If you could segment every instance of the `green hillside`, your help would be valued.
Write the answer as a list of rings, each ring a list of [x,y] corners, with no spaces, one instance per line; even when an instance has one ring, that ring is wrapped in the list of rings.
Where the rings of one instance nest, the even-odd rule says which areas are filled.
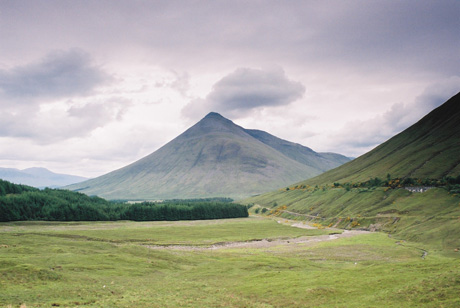
[[[231,121],[216,113],[210,113],[203,119],[176,138],[155,152],[125,167],[97,178],[67,187],[90,195],[96,195],[110,199],[148,199],[146,200],[190,198],[227,197],[238,199],[265,192],[290,183],[314,176],[339,165],[348,160],[345,156],[316,153],[308,148],[275,137],[263,132],[255,133],[236,125]],[[281,148],[275,144],[282,144]]]
[[[244,200],[245,203],[254,203],[253,211],[265,214],[314,221],[318,227],[331,226],[346,228],[361,228],[387,231],[403,238],[429,243],[441,249],[460,249],[460,239],[458,235],[460,231],[460,103],[458,94],[412,126],[371,151],[352,161],[311,179],[268,193]]]
[[[442,105],[427,115],[415,124],[369,152],[344,165],[302,183],[307,185],[318,185],[336,182],[359,182],[366,181],[373,177],[386,178],[389,173],[392,178],[441,178],[447,176],[460,176],[460,94],[457,94]]]

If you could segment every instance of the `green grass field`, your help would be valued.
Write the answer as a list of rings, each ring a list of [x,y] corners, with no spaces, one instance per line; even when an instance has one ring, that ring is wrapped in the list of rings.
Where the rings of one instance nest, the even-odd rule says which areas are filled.
[[[109,222],[73,223],[21,222],[0,224],[0,307],[108,307],[460,307],[460,259],[437,252],[430,247],[398,240],[383,233],[369,233],[336,239],[326,234],[338,232],[332,229],[312,230],[296,228],[268,219],[250,217],[245,219],[166,222]],[[236,242],[267,243],[255,246],[208,248],[215,243]],[[182,245],[172,249],[169,245]],[[152,246],[164,248],[152,250]],[[428,253],[423,259],[424,249]]]

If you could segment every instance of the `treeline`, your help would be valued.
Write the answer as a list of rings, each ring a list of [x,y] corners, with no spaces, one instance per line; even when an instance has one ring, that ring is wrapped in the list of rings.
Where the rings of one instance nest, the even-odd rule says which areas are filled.
[[[7,194],[19,194],[28,191],[39,191],[39,189],[30,186],[17,184],[14,184],[10,182],[0,179],[0,196],[4,196]]]
[[[161,203],[142,203],[130,204],[113,202],[97,197],[91,197],[77,192],[55,189],[48,189],[40,190],[29,186],[12,184],[6,181],[0,180],[0,221],[4,222],[11,221],[41,220],[50,221],[103,221],[126,220],[144,221],[153,220],[190,220],[247,217],[249,212],[245,206],[227,202],[210,202],[204,201],[182,202],[178,200]]]
[[[227,218],[248,217],[247,207],[237,204],[225,202],[194,202],[182,204],[178,201],[174,202],[170,202],[163,203],[143,203],[130,205],[121,215],[121,219],[140,221],[173,220],[191,220],[214,219]]]

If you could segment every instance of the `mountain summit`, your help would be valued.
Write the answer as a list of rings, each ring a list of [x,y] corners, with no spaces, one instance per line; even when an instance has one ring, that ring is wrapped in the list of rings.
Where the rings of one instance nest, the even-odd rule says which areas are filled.
[[[272,190],[306,178],[314,176],[350,160],[342,155],[327,153],[317,153],[306,147],[280,139],[265,132],[244,129],[217,113],[211,112],[196,124],[155,152],[125,167],[94,179],[67,187],[68,189],[77,190],[90,195],[97,195],[110,199],[162,199],[185,198],[228,197],[237,199]]]

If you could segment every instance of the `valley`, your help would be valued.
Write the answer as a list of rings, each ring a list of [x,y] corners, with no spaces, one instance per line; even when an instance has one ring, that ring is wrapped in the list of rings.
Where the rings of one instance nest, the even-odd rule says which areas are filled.
[[[0,308],[304,308],[460,308],[460,0],[381,1],[208,1],[112,1],[0,0]]]
[[[159,151],[126,167],[96,179],[81,183],[75,190],[89,193],[100,188],[115,196],[132,197],[136,200],[149,199],[143,194],[154,182],[152,177],[162,174],[165,184],[178,180],[163,196],[189,197],[239,196],[238,205],[225,198],[220,203],[180,200],[152,203],[117,203],[67,190],[38,189],[2,181],[0,192],[0,231],[0,305],[7,307],[335,307],[458,307],[460,303],[460,173],[459,165],[460,107],[458,94],[412,126],[369,152],[349,162],[335,161],[339,166],[309,179],[301,176],[312,167],[310,158],[319,156],[326,170],[332,166],[323,160],[336,154],[322,156],[305,147],[287,142],[263,132],[243,129],[217,114],[211,114]],[[301,180],[281,187],[294,170]],[[228,180],[244,171],[246,181]],[[193,155],[173,155],[182,148]],[[257,184],[264,193],[256,194],[251,183]],[[227,211],[232,208],[240,214],[234,216]],[[239,171],[222,177],[230,169]],[[280,182],[272,181],[274,175]]]

